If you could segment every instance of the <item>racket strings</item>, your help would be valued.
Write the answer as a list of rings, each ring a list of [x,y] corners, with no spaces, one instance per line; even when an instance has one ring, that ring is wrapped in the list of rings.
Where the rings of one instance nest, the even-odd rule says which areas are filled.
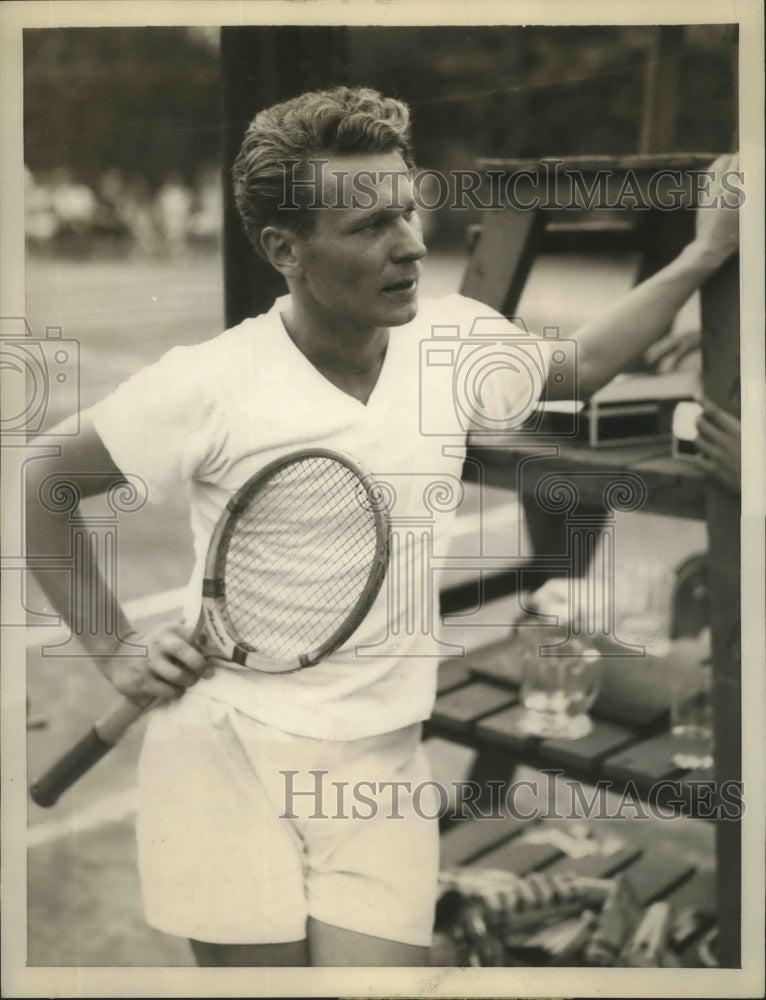
[[[227,550],[224,574],[225,614],[240,643],[272,659],[288,661],[319,647],[336,632],[356,606],[370,578],[378,546],[379,522],[365,486],[354,471],[331,457],[314,457],[282,467],[253,497],[238,517]]]
[[[342,614],[345,604],[354,600],[359,586],[358,578],[367,576],[375,548],[365,538],[365,531],[360,531],[344,543],[337,543],[331,552],[327,552],[326,531],[326,527],[305,538],[305,545],[314,555],[296,550],[292,537],[285,546],[272,536],[267,541],[254,534],[251,540],[254,548],[261,548],[255,560],[259,577],[258,601],[261,610],[293,606],[295,613],[322,612],[331,596],[337,601],[336,614]],[[227,574],[227,592],[241,594],[241,600],[234,602],[232,610],[239,608],[245,613],[253,599],[253,594],[244,595],[245,588],[253,585],[247,580],[252,570],[250,561],[244,553],[237,552],[236,558],[242,562],[242,571]],[[322,573],[323,567],[316,565],[317,560],[329,556],[334,561],[329,575]],[[291,579],[286,582],[283,567],[290,565]],[[262,550],[267,545],[271,547],[270,561]],[[310,623],[304,623],[304,628],[310,628]],[[341,568],[345,575],[340,577]]]
[[[226,584],[227,592],[241,594],[241,600],[229,603],[231,616],[236,622],[238,631],[246,642],[261,649],[268,645],[271,657],[288,656],[290,649],[304,652],[320,642],[351,609],[366,580],[368,566],[374,550],[366,556],[367,566],[353,567],[349,562],[348,555],[358,543],[352,537],[348,544],[332,549],[328,544],[328,525],[322,525],[324,531],[311,533],[304,542],[313,551],[313,557],[308,556],[291,539],[288,549],[273,537],[257,540],[258,556],[252,569],[259,578],[259,589],[254,592],[244,577],[234,576]]]

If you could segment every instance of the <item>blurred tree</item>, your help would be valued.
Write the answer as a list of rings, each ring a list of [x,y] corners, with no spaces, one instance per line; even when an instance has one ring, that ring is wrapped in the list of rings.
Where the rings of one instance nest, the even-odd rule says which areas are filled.
[[[430,166],[453,159],[448,149],[462,156],[532,157],[546,155],[617,154],[636,152],[639,139],[646,55],[652,38],[652,26],[496,26],[484,27],[359,28],[352,33],[351,78],[399,95],[412,104],[419,161]],[[677,150],[729,149],[734,122],[732,51],[737,39],[725,24],[686,27],[682,56]]]
[[[364,28],[352,31],[350,82],[363,82],[401,97],[412,106],[417,160],[424,166],[445,170],[471,168],[478,157],[529,157],[635,153],[639,150],[647,55],[653,39],[653,26],[606,26],[585,26]],[[675,151],[718,151],[730,149],[736,118],[735,29],[725,25],[685,26],[680,62]],[[475,212],[439,213],[437,239],[462,239],[466,224],[474,220]]]
[[[179,172],[190,183],[201,164],[218,161],[219,132],[218,55],[210,35],[181,28],[142,28],[28,29],[24,31],[24,115],[25,161],[34,174],[64,165],[70,167],[78,178],[94,185],[106,167],[119,167],[126,171],[141,171],[154,188],[169,171]]]
[[[612,154],[636,152],[639,141],[646,55],[652,38],[652,26],[595,26],[366,27],[350,29],[349,82],[367,84],[407,100],[412,106],[418,159],[423,165],[445,169],[470,167],[478,156],[534,157],[543,155]],[[170,171],[178,172],[190,183],[201,164],[217,160],[220,137],[217,34],[214,29],[144,28],[31,29],[24,32],[25,80],[25,158],[33,172],[68,165],[78,179],[93,183],[107,166],[142,172],[155,188]],[[734,30],[726,25],[687,26],[681,61],[676,150],[728,150],[734,128]]]

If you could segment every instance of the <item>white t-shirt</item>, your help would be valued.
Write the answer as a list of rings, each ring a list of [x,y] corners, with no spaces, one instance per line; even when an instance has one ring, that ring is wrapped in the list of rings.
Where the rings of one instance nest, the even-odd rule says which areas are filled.
[[[287,299],[279,299],[267,314],[249,319],[204,344],[173,348],[155,364],[143,369],[89,411],[96,429],[119,469],[143,478],[154,501],[178,489],[189,488],[195,563],[184,607],[184,619],[191,624],[197,621],[204,564],[209,537],[230,496],[252,475],[274,459],[304,447],[322,447],[347,453],[387,487],[392,524],[392,566],[371,611],[347,644],[314,667],[287,674],[258,673],[230,663],[196,685],[195,692],[226,702],[265,724],[307,737],[348,740],[389,732],[430,716],[440,653],[434,638],[438,625],[438,573],[433,566],[448,553],[451,524],[463,497],[461,478],[467,428],[496,430],[509,415],[514,420],[538,398],[547,365],[544,341],[529,349],[532,363],[505,363],[496,337],[526,344],[532,339],[484,304],[453,294],[440,300],[423,300],[413,322],[392,329],[380,377],[366,405],[339,390],[312,366],[289,338],[281,318]]]

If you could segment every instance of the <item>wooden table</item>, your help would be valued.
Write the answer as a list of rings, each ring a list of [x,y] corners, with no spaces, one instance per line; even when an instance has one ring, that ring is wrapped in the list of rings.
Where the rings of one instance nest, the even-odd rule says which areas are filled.
[[[587,737],[572,742],[536,739],[519,731],[519,668],[510,637],[440,664],[437,702],[425,733],[474,749],[476,757],[468,779],[492,790],[479,798],[479,808],[486,811],[502,797],[496,789],[509,789],[515,767],[523,764],[583,785],[587,802],[599,788],[652,814],[683,816],[695,820],[716,818],[716,809],[732,808],[714,797],[721,784],[712,769],[691,772],[676,768],[672,759],[679,742],[669,733],[670,680],[677,648],[661,659],[627,654],[609,635],[588,637],[602,652],[604,676],[601,692],[592,710],[593,730]],[[562,531],[563,550],[533,556],[530,563],[546,572],[576,575],[581,570],[572,564],[571,533],[599,535],[609,530],[617,507],[628,498],[628,508],[696,519],[705,517],[703,479],[692,464],[670,457],[669,443],[651,443],[596,449],[552,439],[527,443],[516,440],[471,443],[463,475],[474,482],[514,489],[520,497],[539,504],[558,482],[566,484],[572,494],[562,515],[569,533]],[[627,846],[616,854],[573,861],[552,845],[526,844],[523,831],[531,826],[510,816],[504,822],[454,822],[444,825],[442,865],[467,864],[504,868],[522,876],[531,870],[574,871],[607,877],[619,873],[629,876],[643,905],[665,898],[677,912],[686,907],[698,908],[706,916],[682,953],[684,964],[700,966],[699,940],[717,917],[714,850],[702,868],[677,851],[639,843],[627,824],[621,824]],[[611,505],[605,491],[621,481],[625,489]],[[530,572],[521,568],[516,585]],[[638,814],[627,807],[627,818]]]
[[[511,638],[474,651],[462,659],[444,661],[440,669],[437,702],[425,732],[478,750],[475,781],[504,772],[506,779],[517,763],[559,772],[579,782],[602,783],[604,788],[621,796],[629,794],[667,812],[707,819],[715,818],[712,790],[714,782],[713,770],[685,771],[673,765],[673,754],[681,748],[678,739],[669,732],[670,677],[673,669],[674,651],[662,658],[609,655],[611,651],[624,652],[607,641],[600,641],[604,671],[602,687],[591,714],[593,721],[592,733],[581,739],[570,741],[538,739],[521,732],[517,724],[522,710],[518,697],[520,677]]]
[[[672,846],[672,837],[658,846],[656,833],[648,841],[646,824],[638,829],[620,819],[659,815],[713,819],[713,770],[681,771],[671,761],[678,742],[669,732],[669,677],[674,653],[662,659],[610,657],[608,644],[601,644],[605,670],[601,692],[592,711],[594,725],[591,734],[575,742],[535,739],[519,732],[519,674],[510,637],[474,651],[463,658],[441,663],[436,707],[426,729],[426,737],[441,737],[479,751],[469,779],[488,790],[495,783],[491,793],[481,795],[475,807],[487,818],[456,819],[443,826],[441,866],[474,865],[525,875],[533,871],[568,872],[598,877],[627,876],[642,907],[661,899],[669,902],[675,915],[688,908],[699,912],[699,924],[679,948],[684,966],[702,966],[699,944],[716,919],[714,860],[711,843],[709,863],[700,865]],[[519,763],[540,769],[546,783],[563,774],[567,782],[581,783],[586,802],[600,802],[590,814],[600,833],[606,823],[617,829],[625,845],[614,852],[577,859],[568,856],[557,844],[528,834],[565,823],[572,803],[561,798],[562,815],[524,818],[516,810],[512,772]],[[610,807],[593,797],[597,789],[617,794]]]
[[[498,436],[490,445],[475,438],[469,448],[465,477],[475,479],[481,475],[486,485],[515,486],[522,495],[532,498],[542,477],[557,475],[575,482],[584,502],[591,504],[602,504],[605,481],[617,481],[624,474],[639,476],[645,488],[645,498],[640,508],[655,513],[694,519],[705,519],[704,479],[692,462],[670,457],[670,442],[641,443],[596,449],[549,439],[549,443],[536,441],[526,445],[517,438],[504,444]]]

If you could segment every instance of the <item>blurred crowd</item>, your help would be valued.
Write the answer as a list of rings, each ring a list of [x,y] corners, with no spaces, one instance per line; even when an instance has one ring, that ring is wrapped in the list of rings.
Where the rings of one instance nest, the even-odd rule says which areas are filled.
[[[92,186],[75,177],[68,167],[59,167],[35,176],[29,168],[25,167],[25,229],[28,246],[42,252],[87,255],[110,241],[138,256],[182,258],[195,246],[218,245],[222,228],[222,195],[220,174],[216,166],[204,166],[198,171],[193,186],[177,173],[169,173],[158,186],[153,187],[144,175],[111,167],[104,170],[96,184]]]

